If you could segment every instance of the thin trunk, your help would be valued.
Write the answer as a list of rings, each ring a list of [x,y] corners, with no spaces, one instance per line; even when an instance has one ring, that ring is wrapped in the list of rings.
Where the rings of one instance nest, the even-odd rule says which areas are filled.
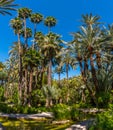
[[[68,74],[69,68],[69,64],[66,64],[66,71],[67,83],[67,95],[66,100],[67,104],[69,100],[69,86],[68,81],[69,77]]]
[[[28,74],[27,65],[25,68],[25,78],[24,76],[25,80],[25,84],[24,95],[24,102],[25,106],[27,102],[28,88]]]
[[[51,88],[52,76],[51,78],[52,70],[52,63],[50,59],[48,69],[48,86],[50,86]]]
[[[24,18],[24,37],[25,47],[28,48],[27,40],[27,36],[26,27],[26,18]]]
[[[18,34],[18,39],[19,53],[19,84],[18,88],[19,92],[19,98],[18,103],[21,104],[22,94],[22,76],[23,78],[22,71],[22,61],[21,48],[20,38],[20,34],[18,32],[17,36]]]
[[[33,78],[33,70],[31,68],[30,75],[29,88],[29,96],[28,105],[30,108],[31,104],[31,94],[32,90]]]
[[[48,69],[47,71],[49,72],[47,72],[48,76],[48,87],[51,87],[51,82],[52,84],[51,80],[52,81],[51,77],[52,71],[52,63],[50,59]],[[47,97],[46,100],[46,107],[50,107],[50,103],[51,101],[50,97]]]

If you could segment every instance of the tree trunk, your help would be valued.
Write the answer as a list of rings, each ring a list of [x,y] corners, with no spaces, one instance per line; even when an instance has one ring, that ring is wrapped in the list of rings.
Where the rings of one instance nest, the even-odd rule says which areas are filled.
[[[19,92],[19,96],[18,103],[21,104],[22,94],[22,76],[23,78],[22,71],[22,61],[21,48],[20,37],[20,33],[16,34],[18,35],[18,39],[19,53],[19,84],[18,88]]]
[[[29,93],[28,106],[31,107],[31,96],[32,90],[33,78],[33,69],[31,69],[30,74],[29,89]]]
[[[51,88],[52,76],[51,78],[52,70],[52,63],[50,59],[48,69],[48,86],[50,86]]]
[[[26,27],[26,18],[24,18],[23,22],[24,20],[24,37],[25,43],[25,47],[28,48],[27,40],[27,36]]]
[[[28,74],[27,65],[25,68],[25,78],[24,76],[25,80],[25,84],[24,95],[24,105],[26,105],[28,97]]]
[[[67,83],[67,95],[66,100],[67,104],[69,100],[69,86],[68,81],[69,77],[68,74],[69,68],[69,64],[66,64],[66,71]]]

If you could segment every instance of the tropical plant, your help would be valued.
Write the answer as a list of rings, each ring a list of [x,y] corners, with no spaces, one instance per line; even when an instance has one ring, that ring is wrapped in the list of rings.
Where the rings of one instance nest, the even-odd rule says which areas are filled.
[[[33,13],[32,15],[31,13],[30,19],[31,21],[34,25],[34,36],[36,34],[37,30],[37,24],[39,24],[43,19],[43,18],[42,14],[38,13]]]
[[[17,10],[13,7],[15,7],[19,5],[12,3],[15,1],[13,0],[1,0],[0,3],[0,14],[4,15],[8,15],[6,14],[11,15],[13,15],[9,12],[11,11],[15,11]]]
[[[57,22],[55,18],[51,16],[50,16],[46,17],[46,19],[44,21],[45,26],[49,27],[48,28],[49,33],[50,32],[50,28],[56,25]]]

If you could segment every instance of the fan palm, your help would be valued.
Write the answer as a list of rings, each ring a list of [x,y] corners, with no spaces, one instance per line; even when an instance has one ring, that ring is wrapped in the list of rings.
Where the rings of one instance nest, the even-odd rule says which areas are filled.
[[[27,47],[27,33],[26,30],[27,32],[26,27],[27,29],[26,24],[26,19],[30,17],[31,16],[31,12],[32,12],[30,9],[26,8],[22,8],[18,9],[18,17],[22,19],[23,19],[24,27],[24,33],[25,43]]]
[[[55,60],[56,55],[58,54],[61,48],[60,41],[60,36],[56,34],[52,33],[47,34],[44,38],[43,44],[42,42],[39,46],[41,49],[40,50],[41,52],[44,56],[44,58],[45,56],[48,62],[48,86],[51,86],[51,80],[52,66]]]
[[[42,14],[38,13],[33,13],[32,15],[31,13],[30,19],[31,21],[34,25],[34,36],[37,30],[37,24],[39,24],[43,19],[43,18]]]
[[[57,22],[55,18],[51,16],[48,16],[44,21],[45,26],[47,26],[50,33],[50,28],[56,25]]]

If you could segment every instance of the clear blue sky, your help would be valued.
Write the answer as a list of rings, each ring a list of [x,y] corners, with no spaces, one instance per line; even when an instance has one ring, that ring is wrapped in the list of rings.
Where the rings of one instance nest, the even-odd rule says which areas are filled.
[[[70,41],[72,38],[70,34],[70,32],[74,32],[78,30],[81,23],[79,22],[82,14],[91,13],[95,15],[96,14],[100,15],[101,17],[101,21],[105,23],[106,24],[111,24],[113,21],[113,0],[15,0],[15,4],[16,3],[20,5],[19,7],[26,7],[30,8],[35,12],[39,12],[43,14],[45,16],[43,17],[50,16],[54,16],[57,20],[58,22],[55,28],[51,29],[55,32],[62,35],[62,38],[67,41]],[[10,19],[14,18],[16,15],[16,11],[15,13],[14,11],[13,16],[4,16],[0,15],[0,38],[0,45],[1,43],[0,52],[0,61],[5,61],[8,57],[8,52],[13,42],[16,41],[16,37],[13,32],[9,24]],[[38,30],[43,30],[41,31],[47,32],[47,28],[45,27],[42,24],[38,26]]]

